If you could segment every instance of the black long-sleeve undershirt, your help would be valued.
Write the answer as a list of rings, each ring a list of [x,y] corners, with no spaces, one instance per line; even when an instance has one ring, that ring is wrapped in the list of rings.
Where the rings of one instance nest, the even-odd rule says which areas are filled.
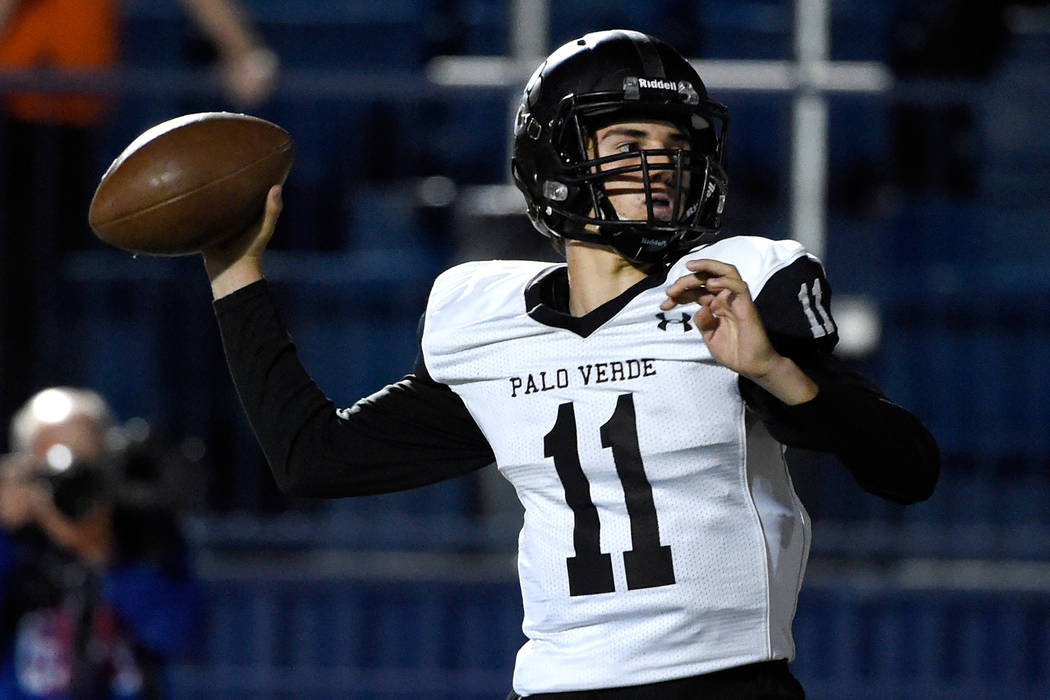
[[[340,497],[397,491],[433,483],[479,469],[494,462],[492,450],[460,398],[448,388],[420,375],[410,375],[346,409],[337,409],[307,374],[270,296],[265,280],[251,285],[215,302],[215,309],[231,374],[245,411],[281,490],[296,496]],[[739,385],[747,405],[767,423],[773,436],[785,444],[833,452],[867,492],[907,504],[930,496],[939,471],[937,444],[915,416],[888,401],[865,379],[846,370],[827,353],[813,353],[793,358],[821,387],[816,399],[790,408],[745,379]]]
[[[271,299],[266,282],[258,282],[214,302],[230,371],[246,414],[281,490],[294,496],[337,497],[392,492],[429,484],[473,471],[494,462],[493,452],[459,397],[445,386],[412,374],[345,409],[337,409],[307,374]]]
[[[786,446],[832,452],[865,491],[897,503],[908,504],[925,500],[931,496],[939,476],[939,449],[933,437],[916,416],[885,398],[877,388],[863,377],[847,368],[833,356],[820,351],[792,356],[801,369],[819,385],[818,396],[803,404],[788,406],[747,379],[741,378],[737,384],[748,408],[758,414],[775,438]]]

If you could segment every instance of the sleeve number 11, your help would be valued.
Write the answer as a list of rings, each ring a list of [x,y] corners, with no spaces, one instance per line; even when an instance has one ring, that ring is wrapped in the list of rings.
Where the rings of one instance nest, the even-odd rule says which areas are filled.
[[[628,589],[642,589],[675,584],[670,546],[660,546],[659,528],[651,485],[646,476],[638,445],[635,409],[632,394],[621,394],[611,417],[600,429],[602,447],[611,449],[617,473],[624,490],[631,531],[632,549],[623,553]],[[570,595],[574,596],[613,592],[615,588],[611,555],[600,551],[600,523],[597,509],[591,499],[589,483],[580,465],[574,405],[569,402],[559,405],[556,424],[544,438],[545,456],[553,458],[556,471],[564,488],[566,501],[574,516],[573,540],[575,556],[567,558]]]

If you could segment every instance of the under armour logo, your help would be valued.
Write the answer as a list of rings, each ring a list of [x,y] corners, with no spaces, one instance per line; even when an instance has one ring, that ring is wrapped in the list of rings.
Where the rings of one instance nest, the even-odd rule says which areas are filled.
[[[691,330],[693,326],[689,323],[690,317],[689,313],[681,312],[681,319],[667,318],[663,312],[661,312],[654,315],[660,320],[658,326],[661,331],[666,331],[669,324],[681,324],[683,332]]]

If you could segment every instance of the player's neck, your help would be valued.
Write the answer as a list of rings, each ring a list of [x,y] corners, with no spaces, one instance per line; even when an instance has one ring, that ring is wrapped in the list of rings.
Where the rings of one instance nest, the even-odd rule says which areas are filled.
[[[569,291],[569,310],[571,315],[577,317],[584,316],[608,301],[616,297],[646,277],[647,273],[608,247],[579,241],[567,241],[566,258],[568,265]]]

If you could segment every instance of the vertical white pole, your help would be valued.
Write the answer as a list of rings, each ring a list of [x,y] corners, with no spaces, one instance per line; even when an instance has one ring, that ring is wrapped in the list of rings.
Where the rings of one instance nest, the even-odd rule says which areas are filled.
[[[518,61],[531,62],[546,55],[547,51],[549,24],[549,0],[513,0],[511,11],[510,43],[512,56]]]
[[[791,175],[792,217],[792,236],[818,257],[824,255],[826,243],[827,135],[827,101],[814,89],[819,77],[819,73],[828,57],[830,7],[828,0],[796,0],[796,24],[795,47],[800,85],[794,101]]]
[[[549,0],[513,0],[510,18],[510,46],[513,62],[525,76],[530,75],[532,71],[547,54],[549,26]],[[508,103],[508,110],[506,150],[504,160],[508,165],[506,169],[507,183],[511,183],[511,175],[509,166],[513,145],[512,125],[520,100],[520,94],[512,90]]]

